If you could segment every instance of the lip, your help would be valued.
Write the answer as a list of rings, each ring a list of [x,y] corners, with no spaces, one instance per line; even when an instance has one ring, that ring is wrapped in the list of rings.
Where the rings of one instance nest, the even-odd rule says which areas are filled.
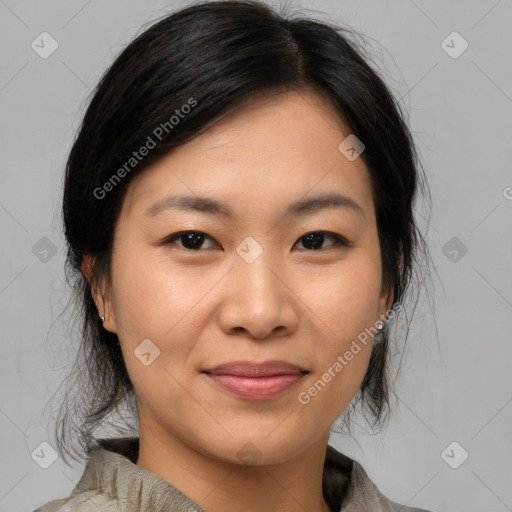
[[[224,390],[238,397],[248,400],[266,400],[274,398],[284,393],[296,384],[309,372],[296,365],[283,361],[272,360],[259,363],[247,361],[237,361],[219,365],[213,368],[202,371],[209,379]]]
[[[230,375],[246,377],[272,376],[297,374],[306,372],[306,370],[296,365],[280,360],[268,360],[259,363],[250,361],[234,361],[229,363],[225,363],[209,369],[204,369],[203,372],[215,375]]]

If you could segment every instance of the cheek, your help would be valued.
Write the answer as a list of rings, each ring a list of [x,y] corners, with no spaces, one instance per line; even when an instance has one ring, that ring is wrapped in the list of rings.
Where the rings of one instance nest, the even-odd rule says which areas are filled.
[[[113,307],[116,320],[120,323],[121,334],[129,337],[161,339],[163,337],[172,335],[173,330],[182,329],[190,322],[189,313],[211,285],[205,279],[204,275],[195,276],[171,267],[163,258],[156,259],[140,249],[137,253],[126,250],[113,258]]]
[[[142,253],[136,254],[119,250],[118,258],[114,255],[112,265],[112,282],[113,286],[112,303],[117,329],[127,370],[137,394],[143,403],[153,403],[153,408],[158,406],[162,397],[180,395],[180,387],[176,382],[184,379],[182,372],[189,354],[193,348],[192,340],[197,339],[198,322],[194,318],[194,307],[207,290],[209,285],[202,280],[193,281],[186,273],[172,271],[162,262],[151,260]]]
[[[312,320],[317,326],[317,332],[323,336],[312,336],[313,353],[317,354],[317,364],[315,372],[322,382],[317,384],[320,390],[325,382],[326,392],[318,393],[324,396],[316,402],[323,403],[327,407],[330,400],[334,399],[340,406],[347,405],[359,387],[367,368],[372,346],[372,335],[377,316],[381,284],[380,262],[375,260],[371,254],[365,257],[361,256],[345,263],[327,276],[320,271],[309,275],[308,282],[315,283],[313,287],[304,285],[297,294],[303,299]]]
[[[174,381],[167,371],[180,380],[186,379],[186,370],[189,358],[211,312],[204,309],[204,299],[224,274],[225,270],[216,271],[206,275],[203,269],[189,267],[185,271],[172,265],[164,257],[156,258],[144,253],[143,249],[131,252],[126,245],[122,251],[119,244],[120,251],[114,255],[112,264],[113,300],[113,309],[116,322],[117,331],[123,351],[126,366],[137,392],[142,395],[147,391],[153,393],[155,389],[162,391],[162,383],[165,382],[172,387]],[[146,366],[137,357],[146,345],[158,355],[150,365]],[[144,340],[151,340],[145,345],[140,345]]]
[[[370,254],[365,254],[361,253],[344,262],[330,272],[325,272],[325,269],[309,272],[307,278],[301,279],[301,288],[298,293],[314,316],[323,322],[326,331],[330,336],[346,342],[348,338],[356,337],[361,331],[373,325],[377,317],[381,286],[381,274],[380,263]]]

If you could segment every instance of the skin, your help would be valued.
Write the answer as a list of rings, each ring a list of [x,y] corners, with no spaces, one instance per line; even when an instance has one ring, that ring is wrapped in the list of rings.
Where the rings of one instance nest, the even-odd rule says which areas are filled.
[[[307,391],[351,344],[359,334],[383,318],[393,301],[382,285],[382,273],[377,229],[368,171],[361,157],[351,162],[337,148],[350,133],[327,98],[310,91],[260,95],[187,144],[176,149],[146,169],[130,182],[115,229],[111,282],[95,293],[99,314],[106,317],[103,327],[118,335],[127,369],[136,391],[140,431],[140,451],[137,464],[166,480],[210,512],[258,511],[265,510],[325,512],[330,511],[322,495],[322,471],[330,429],[359,388],[368,365],[372,340],[306,405],[296,399],[300,391]],[[310,371],[295,387],[274,399],[256,402],[234,397],[218,387],[200,370],[234,360],[262,361],[275,358],[296,364]],[[153,202],[174,194],[210,196],[228,204],[236,212],[234,220],[198,212],[169,210],[150,217],[144,213]],[[329,208],[296,216],[282,216],[287,204],[326,192],[340,192],[359,204],[363,213],[347,208]],[[166,246],[157,243],[178,231],[195,230],[208,234],[197,250],[185,248],[183,237]],[[350,247],[337,246],[327,234],[320,249],[311,248],[303,236],[314,231],[326,231],[340,235],[352,243]],[[264,252],[250,264],[236,253],[236,248],[248,237],[256,239]],[[133,353],[144,339],[151,339],[161,354],[147,367]],[[248,441],[255,447],[260,458],[251,465],[244,464],[237,455]],[[86,275],[90,260],[86,257],[83,268]]]

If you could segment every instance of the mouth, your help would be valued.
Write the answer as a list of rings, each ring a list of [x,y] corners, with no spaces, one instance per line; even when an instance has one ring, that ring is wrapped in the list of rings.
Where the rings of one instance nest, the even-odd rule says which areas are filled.
[[[228,393],[247,400],[268,400],[283,394],[295,385],[310,372],[297,365],[282,361],[265,361],[261,363],[246,361],[236,361],[230,363],[222,364],[212,368],[206,369],[201,372],[207,376],[209,380]]]

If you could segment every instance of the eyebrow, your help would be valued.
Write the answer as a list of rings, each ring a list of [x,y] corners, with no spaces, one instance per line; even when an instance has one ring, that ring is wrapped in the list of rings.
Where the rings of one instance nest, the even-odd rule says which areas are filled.
[[[170,210],[182,210],[199,212],[210,215],[217,215],[225,217],[229,219],[234,219],[235,215],[232,209],[226,204],[220,202],[213,198],[196,196],[178,196],[170,196],[157,201],[147,208],[145,215],[151,217]],[[363,209],[356,201],[349,197],[338,193],[328,193],[309,198],[302,199],[289,205],[284,212],[284,216],[289,215],[296,216],[308,213],[312,213],[329,208],[341,208],[351,210],[359,214],[365,219],[365,214]]]

